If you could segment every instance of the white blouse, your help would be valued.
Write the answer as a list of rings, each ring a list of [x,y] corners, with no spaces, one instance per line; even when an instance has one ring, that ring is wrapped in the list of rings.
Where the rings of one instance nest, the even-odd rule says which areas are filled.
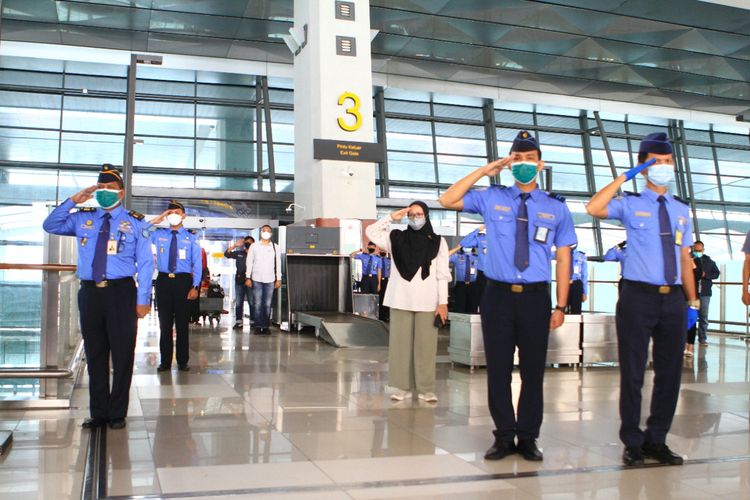
[[[448,284],[451,278],[448,255],[448,247],[444,238],[440,237],[440,244],[438,254],[432,261],[430,265],[430,275],[425,279],[421,279],[421,267],[410,281],[406,281],[400,274],[394,260],[391,269],[391,273],[384,298],[383,305],[402,310],[419,312],[434,311],[438,305],[448,305]],[[389,215],[369,226],[365,231],[368,238],[378,246],[392,254],[390,237],[391,227],[391,219]]]

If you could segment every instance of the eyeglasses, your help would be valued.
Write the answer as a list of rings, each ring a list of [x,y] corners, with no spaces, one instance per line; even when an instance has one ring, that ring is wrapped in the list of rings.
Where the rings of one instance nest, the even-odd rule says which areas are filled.
[[[406,216],[410,219],[418,218],[426,216],[422,213],[420,214],[409,214]]]

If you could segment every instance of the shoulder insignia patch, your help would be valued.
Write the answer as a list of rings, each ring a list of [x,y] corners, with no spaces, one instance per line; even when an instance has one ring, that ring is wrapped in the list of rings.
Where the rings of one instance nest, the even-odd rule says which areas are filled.
[[[551,192],[547,194],[549,197],[557,200],[564,203],[567,200],[562,195],[555,193]]]
[[[675,195],[673,195],[673,198],[677,201],[682,203],[686,205],[689,205],[688,201],[685,200]]]
[[[134,210],[132,210],[127,213],[130,215],[130,216],[139,220],[144,220],[145,216],[142,214]]]
[[[641,195],[641,194],[636,192],[624,191],[624,195],[629,196],[633,196],[640,197]]]

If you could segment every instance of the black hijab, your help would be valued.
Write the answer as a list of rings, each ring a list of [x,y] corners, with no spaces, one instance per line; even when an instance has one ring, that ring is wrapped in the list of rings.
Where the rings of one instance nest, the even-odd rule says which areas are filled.
[[[417,205],[423,209],[426,220],[424,226],[418,230],[408,227],[404,230],[391,232],[390,237],[393,261],[400,275],[407,281],[411,281],[421,266],[421,276],[423,280],[429,276],[431,261],[437,256],[441,241],[441,237],[434,232],[429,217],[429,209],[426,204],[420,201],[414,201],[409,207]]]

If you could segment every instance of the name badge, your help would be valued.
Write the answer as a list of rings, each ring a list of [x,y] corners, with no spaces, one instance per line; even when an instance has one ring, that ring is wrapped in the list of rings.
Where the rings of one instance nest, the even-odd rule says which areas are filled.
[[[476,268],[473,264],[470,268],[470,274],[472,275],[476,274]]]
[[[534,241],[545,244],[547,243],[549,232],[549,228],[542,226],[537,226],[534,237]]]
[[[574,268],[574,274],[580,274],[581,270],[580,265],[575,265]]]
[[[186,249],[182,248],[183,249],[178,249],[178,258],[181,260],[185,260],[186,258]]]
[[[116,240],[110,239],[107,244],[107,255],[116,255],[117,253],[117,244]]]
[[[676,230],[675,233],[675,245],[678,246],[682,246],[683,238],[683,232],[679,230]]]

